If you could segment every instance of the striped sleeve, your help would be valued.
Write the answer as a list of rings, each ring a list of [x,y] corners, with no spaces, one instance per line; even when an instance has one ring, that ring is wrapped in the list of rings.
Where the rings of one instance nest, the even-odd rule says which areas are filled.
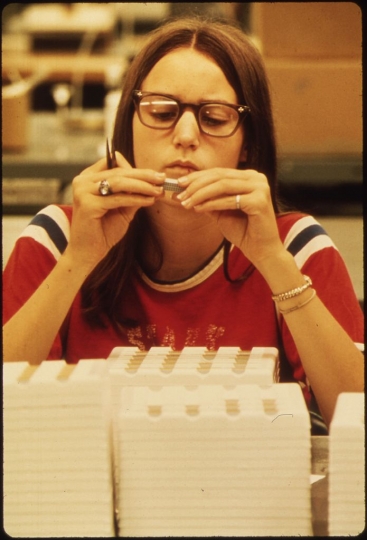
[[[61,208],[54,205],[50,205],[36,214],[30,223],[19,237],[27,237],[31,238],[40,244],[50,252],[57,261],[65,250],[70,237],[70,226],[69,219]]]
[[[364,325],[363,314],[360,308],[347,267],[339,251],[327,233],[313,216],[290,214],[284,216],[280,227],[282,239],[286,248],[293,256],[299,269],[312,278],[313,288],[317,291],[317,295],[332,315],[344,329],[359,349],[363,349],[364,333]],[[275,304],[279,322],[285,354],[293,369],[295,380],[301,381],[303,387],[309,388],[309,382],[304,372],[294,341],[284,318],[280,315],[278,305]],[[330,364],[332,370],[332,358]]]
[[[284,244],[286,248],[293,256],[299,269],[302,268],[311,256],[321,250],[328,247],[332,247],[337,250],[336,246],[321,225],[311,216],[304,216],[293,224],[285,237]]]
[[[8,260],[3,272],[3,325],[23,306],[52,270],[66,247],[70,237],[70,222],[72,214],[72,206],[62,206],[50,205],[36,215],[18,238]],[[56,337],[48,358],[62,358],[66,325],[59,332]]]

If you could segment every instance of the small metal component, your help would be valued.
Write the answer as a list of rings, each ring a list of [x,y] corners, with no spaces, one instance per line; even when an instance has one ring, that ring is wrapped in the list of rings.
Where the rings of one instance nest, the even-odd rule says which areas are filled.
[[[178,180],[169,178],[167,178],[163,184],[163,189],[166,191],[170,191],[179,193],[184,191],[186,189],[178,185]]]

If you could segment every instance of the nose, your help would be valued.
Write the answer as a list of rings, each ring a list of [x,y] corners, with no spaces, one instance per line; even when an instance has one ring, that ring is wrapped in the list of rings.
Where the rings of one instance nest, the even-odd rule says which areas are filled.
[[[174,128],[173,141],[175,145],[179,145],[185,147],[197,147],[199,143],[199,139],[200,131],[194,112],[188,109],[183,112],[183,113],[176,124]]]

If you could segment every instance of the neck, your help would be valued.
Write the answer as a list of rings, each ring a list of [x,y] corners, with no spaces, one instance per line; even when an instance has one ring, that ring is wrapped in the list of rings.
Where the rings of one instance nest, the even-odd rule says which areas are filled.
[[[183,280],[198,271],[211,257],[217,250],[223,241],[223,237],[211,216],[204,214],[197,214],[193,211],[188,211],[175,205],[162,204],[158,201],[155,205],[147,210],[149,227],[159,244],[163,257],[163,262],[159,270],[150,273],[152,278],[163,281],[170,281]],[[159,261],[155,243],[148,237],[142,246],[144,268],[154,268]]]

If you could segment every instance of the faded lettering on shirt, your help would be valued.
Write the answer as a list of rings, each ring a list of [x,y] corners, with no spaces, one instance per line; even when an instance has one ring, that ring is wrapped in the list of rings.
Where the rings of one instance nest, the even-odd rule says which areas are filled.
[[[174,350],[178,349],[177,341],[174,329],[167,325],[162,336],[158,338],[157,325],[151,324],[144,327],[139,326],[128,329],[127,336],[129,343],[133,346],[137,347],[141,350],[145,350],[153,346],[159,346],[170,347]],[[200,336],[204,336],[204,346],[209,350],[216,350],[218,347],[218,340],[225,334],[225,327],[210,324],[204,331],[199,327],[187,327],[183,347],[195,346],[201,342]]]

